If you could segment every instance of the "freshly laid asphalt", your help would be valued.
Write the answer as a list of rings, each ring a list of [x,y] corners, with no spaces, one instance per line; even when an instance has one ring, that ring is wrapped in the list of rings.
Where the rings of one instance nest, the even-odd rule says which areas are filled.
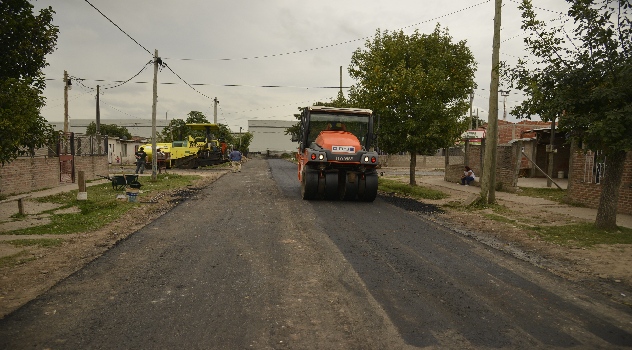
[[[537,206],[544,210],[594,222],[597,214],[597,209],[593,208],[579,207],[563,204],[545,199],[518,195],[513,193],[496,191],[496,198],[500,203],[504,201],[511,202],[526,206]],[[440,190],[450,189],[453,194],[454,199],[463,201],[467,198],[480,193],[480,187],[472,186],[463,186],[459,184],[445,181],[442,172],[419,169],[416,178],[418,185]],[[57,187],[9,197],[4,200],[0,201],[0,205],[14,205],[9,203],[13,202],[20,198],[27,197],[42,197],[78,189],[78,184],[61,184]],[[548,187],[546,179],[538,178],[519,178],[517,187],[542,188]],[[632,215],[617,214],[617,226],[632,228]],[[408,175],[408,168],[382,168],[381,172],[385,175]],[[170,172],[179,173],[194,173],[203,174],[203,171],[174,169]],[[568,179],[554,179],[561,188],[566,189],[568,184]],[[87,183],[87,187],[95,185],[110,182],[104,179]],[[151,172],[139,176],[144,177],[151,177]],[[553,184],[551,188],[557,188]]]

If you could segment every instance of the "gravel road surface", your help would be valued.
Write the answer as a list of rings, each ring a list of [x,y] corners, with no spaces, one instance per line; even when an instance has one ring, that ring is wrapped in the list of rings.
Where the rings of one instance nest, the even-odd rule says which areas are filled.
[[[0,349],[48,348],[55,349],[404,349],[420,348],[479,349],[632,348],[632,310],[518,259],[434,223],[428,219],[437,208],[408,200],[381,196],[373,203],[312,201],[301,201],[295,165],[281,160],[253,160],[245,164],[241,173],[227,174],[183,202],[35,300],[0,321]]]

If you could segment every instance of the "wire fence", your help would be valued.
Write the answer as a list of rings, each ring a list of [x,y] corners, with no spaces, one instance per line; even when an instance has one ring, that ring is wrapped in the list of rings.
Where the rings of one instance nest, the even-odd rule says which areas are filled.
[[[61,155],[84,156],[106,156],[108,152],[107,137],[99,135],[90,135],[74,133],[67,133],[59,132],[54,135],[52,142],[43,147],[35,149],[24,149],[18,158],[50,157],[58,157]]]

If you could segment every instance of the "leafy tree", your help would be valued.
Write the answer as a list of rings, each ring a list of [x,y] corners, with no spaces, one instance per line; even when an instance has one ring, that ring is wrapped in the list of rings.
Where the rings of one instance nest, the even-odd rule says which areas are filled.
[[[109,136],[116,137],[123,139],[129,139],[133,138],[131,134],[126,127],[122,127],[115,124],[100,124],[100,134]],[[86,135],[96,135],[96,122],[91,122],[86,129]]]
[[[209,123],[208,119],[206,117],[202,112],[196,111],[190,111],[187,116],[186,123]]]
[[[616,216],[618,199],[626,153],[632,149],[632,46],[630,39],[632,32],[632,6],[629,0],[566,0],[570,5],[568,15],[574,20],[575,28],[569,33],[562,27],[549,28],[544,21],[538,20],[530,0],[523,0],[521,6],[523,21],[522,28],[530,34],[525,41],[530,52],[536,58],[531,62],[521,61],[508,73],[516,87],[525,91],[529,97],[515,112],[518,116],[528,117],[538,113],[545,121],[560,115],[559,128],[589,149],[602,151],[606,157],[606,170],[595,225],[600,228],[616,229]]]
[[[410,184],[415,185],[416,154],[432,154],[438,149],[452,145],[467,127],[463,117],[469,109],[469,94],[474,85],[475,60],[465,41],[454,43],[447,29],[442,29],[438,24],[432,34],[421,34],[417,32],[409,36],[401,32],[377,32],[373,40],[366,42],[366,49],[359,49],[354,52],[349,70],[350,75],[359,82],[350,89],[350,105],[372,109],[380,119],[379,139],[381,148],[390,153],[407,151],[411,154],[410,171]]]
[[[235,142],[235,138],[233,137],[231,132],[227,125],[219,123],[218,125],[219,129],[220,130],[214,134],[215,138],[219,140],[222,140],[228,144],[232,144]]]
[[[158,138],[162,142],[171,142],[179,140],[185,140],[189,134],[189,130],[187,126],[186,127],[186,122],[182,119],[172,119],[167,127],[163,128]]]
[[[241,152],[244,154],[247,154],[250,145],[253,138],[253,134],[249,132],[242,134],[239,138],[235,138],[234,143],[235,147]]]
[[[42,70],[46,65],[45,56],[54,51],[58,30],[52,23],[53,8],[41,9],[38,15],[33,15],[33,6],[26,0],[13,0],[9,1],[0,1],[0,46],[2,61],[0,65],[0,164],[8,163],[20,155],[27,154],[47,144],[53,138],[53,129],[40,114],[39,110],[44,104],[44,99],[41,95],[46,83]]]

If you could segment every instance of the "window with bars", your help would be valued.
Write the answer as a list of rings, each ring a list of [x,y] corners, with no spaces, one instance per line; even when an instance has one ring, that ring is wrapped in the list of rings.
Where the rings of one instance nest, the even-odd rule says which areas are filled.
[[[583,181],[589,183],[601,184],[605,175],[606,169],[606,158],[602,151],[595,151],[597,152],[588,151],[585,156],[584,170],[584,174]]]

